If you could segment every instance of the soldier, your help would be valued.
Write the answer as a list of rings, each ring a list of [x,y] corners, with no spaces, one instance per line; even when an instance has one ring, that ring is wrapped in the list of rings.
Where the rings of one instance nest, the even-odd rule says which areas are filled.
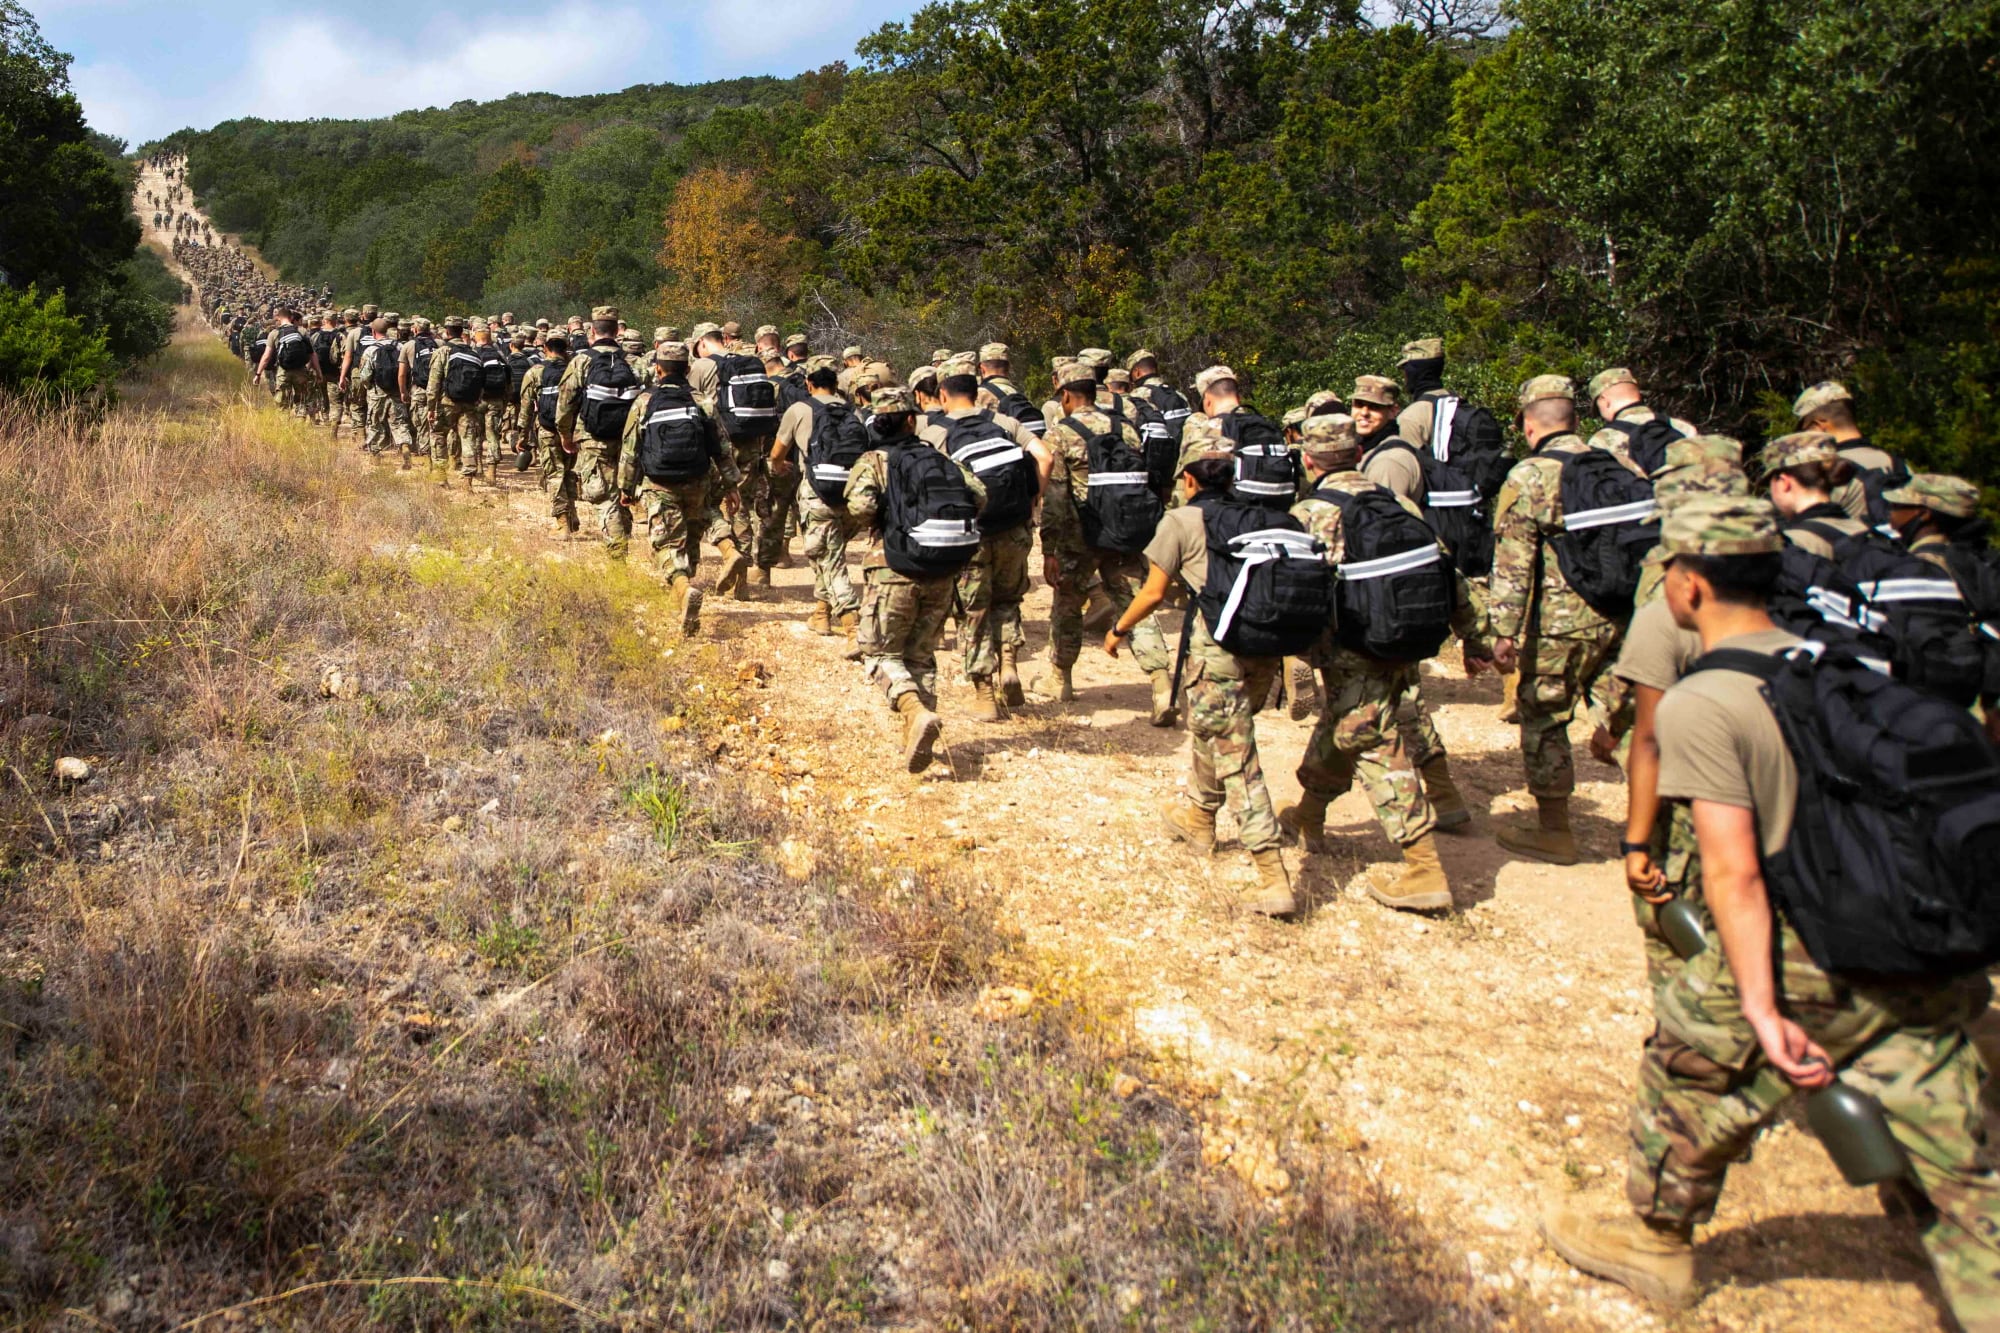
[[[1698,1298],[1692,1230],[1712,1217],[1730,1168],[1797,1090],[1818,1090],[1839,1078],[1874,1095],[1935,1214],[1921,1234],[1947,1303],[1965,1329],[2000,1328],[2000,1179],[1985,1162],[1979,1093],[1985,1074],[1967,1028],[1988,1006],[1993,988],[1982,970],[1876,984],[1823,971],[1802,943],[1788,910],[1776,910],[1765,867],[1786,845],[1802,802],[1798,764],[1757,676],[1726,664],[1693,673],[1667,692],[1659,707],[1660,794],[1690,803],[1703,867],[1703,887],[1721,943],[1696,955],[1658,992],[1656,1028],[1645,1044],[1631,1119],[1627,1194],[1633,1213],[1605,1220],[1561,1204],[1543,1218],[1544,1236],[1568,1262],[1667,1306],[1686,1306]],[[1716,497],[1678,503],[1664,521],[1665,595],[1677,624],[1698,634],[1706,653],[1724,647],[1761,656],[1781,653],[1801,641],[1776,627],[1764,605],[1777,580],[1782,543],[1771,507],[1760,502]]]
[[[619,503],[628,510],[642,504],[656,569],[667,582],[669,615],[679,615],[684,635],[698,634],[704,589],[695,581],[704,534],[720,550],[726,566],[742,562],[724,517],[711,502],[714,481],[720,480],[723,509],[734,507],[740,475],[717,425],[694,399],[688,380],[687,344],[669,341],[658,349],[653,384],[638,396],[627,418],[617,464]]]
[[[1269,692],[1282,666],[1282,658],[1240,657],[1217,644],[1202,612],[1192,603],[1186,611],[1188,729],[1192,740],[1187,794],[1168,800],[1161,812],[1167,834],[1205,856],[1214,852],[1216,812],[1228,801],[1236,808],[1241,844],[1251,855],[1259,882],[1238,900],[1246,910],[1270,916],[1289,916],[1296,906],[1281,849],[1282,836],[1263,777],[1255,733],[1256,704]],[[1176,581],[1199,592],[1207,580],[1207,534],[1200,496],[1226,497],[1234,480],[1234,458],[1225,441],[1213,434],[1199,435],[1183,452],[1175,478],[1184,503],[1165,513],[1144,553],[1149,568],[1143,587],[1120,605],[1119,616],[1104,638],[1105,652],[1116,658],[1121,643],[1141,633]]]
[[[858,371],[865,367],[866,361],[862,348],[858,345],[850,345],[843,349],[841,360],[842,368],[839,372],[839,389],[843,395],[851,397],[854,391],[854,380]]]
[[[437,458],[429,386],[431,362],[439,345],[431,333],[431,322],[426,318],[418,316],[410,320],[411,338],[400,346],[399,381],[402,401],[409,418],[415,454],[430,458],[434,463]]]
[[[1093,544],[1086,537],[1086,521],[1122,483],[1107,477],[1093,478],[1087,442],[1091,437],[1112,436],[1137,455],[1143,444],[1131,424],[1100,409],[1095,375],[1078,363],[1066,363],[1057,376],[1060,383],[1057,417],[1042,436],[1050,462],[1040,524],[1044,577],[1054,590],[1050,632],[1051,670],[1036,681],[1036,690],[1065,702],[1075,699],[1072,671],[1083,644],[1085,602],[1093,584],[1100,584],[1114,611],[1123,611],[1144,573],[1139,551]],[[1134,658],[1152,682],[1152,725],[1169,726],[1175,715],[1170,657],[1156,621],[1149,617],[1140,621],[1131,639]],[[1090,527],[1102,533],[1103,523],[1093,519]],[[1137,485],[1144,490],[1146,477],[1140,472]]]
[[[1576,778],[1567,728],[1578,704],[1593,696],[1616,654],[1622,627],[1593,609],[1569,584],[1548,541],[1562,530],[1561,483],[1563,457],[1589,448],[1575,433],[1577,418],[1573,384],[1564,376],[1542,375],[1525,382],[1519,393],[1520,427],[1533,451],[1512,468],[1495,504],[1496,555],[1490,582],[1490,607],[1496,662],[1503,671],[1520,667],[1516,712],[1529,790],[1537,804],[1537,826],[1503,828],[1497,841],[1509,850],[1562,866],[1579,859],[1568,809]]]
[[[1131,377],[1133,396],[1144,400],[1158,413],[1168,429],[1171,439],[1181,440],[1185,422],[1191,413],[1188,400],[1161,376],[1156,353],[1141,347],[1126,357],[1124,365]]]
[[[589,382],[593,373],[606,380],[616,376],[619,363],[631,370],[629,358],[615,339],[620,317],[616,306],[593,307],[589,350],[570,358],[559,381],[556,412],[556,432],[564,450],[572,454],[582,500],[598,506],[600,530],[608,558],[624,559],[632,527],[632,510],[621,502],[617,481],[620,452],[631,405],[640,391],[634,370],[623,386]],[[586,413],[588,401],[601,405]],[[584,426],[581,436],[577,429],[580,418]]]
[[[870,678],[881,684],[890,707],[902,716],[904,760],[908,771],[917,774],[929,766],[942,724],[936,712],[935,650],[954,597],[956,579],[949,575],[918,579],[890,567],[885,550],[885,528],[896,466],[892,466],[891,451],[929,448],[914,437],[915,406],[906,388],[892,384],[875,390],[869,427],[874,446],[854,464],[844,490],[850,522],[871,535],[864,561],[865,594],[858,642]],[[974,513],[985,504],[985,488],[970,470],[951,464],[970,495]],[[977,546],[976,526],[966,522],[962,535],[950,539]]]
[[[394,444],[399,451],[403,468],[407,468],[410,454],[414,452],[414,439],[401,393],[401,346],[394,329],[385,316],[376,320],[371,327],[374,343],[364,349],[357,370],[358,378],[363,385],[367,406],[367,425],[363,448],[369,454],[378,456]]]
[[[1014,418],[975,405],[980,383],[969,360],[952,360],[940,367],[940,404],[919,435],[973,471],[988,487],[988,505],[982,521],[980,549],[958,578],[958,601],[961,617],[958,636],[965,674],[973,683],[977,702],[974,715],[981,721],[1001,721],[1001,705],[1019,706],[1025,701],[1018,673],[1018,655],[1025,641],[1019,610],[1029,585],[1028,563],[1034,540],[1032,510],[1047,483],[1053,459],[1043,443]],[[998,512],[1003,496],[1010,512]]]
[[[1793,410],[1801,431],[1820,432],[1833,437],[1840,455],[1856,474],[1838,488],[1833,498],[1853,517],[1873,525],[1887,522],[1886,508],[1877,500],[1871,500],[1870,486],[1877,492],[1908,477],[1907,463],[1873,444],[1859,426],[1850,392],[1840,382],[1824,381],[1807,389],[1794,401]]]
[[[524,448],[533,451],[539,446],[543,490],[550,498],[551,535],[566,542],[579,528],[576,506],[578,487],[572,450],[565,445],[557,426],[557,408],[563,371],[569,359],[567,339],[559,333],[543,337],[540,359],[526,371],[517,408],[517,424]]]
[[[769,462],[772,477],[787,479],[795,486],[802,518],[804,553],[813,570],[815,606],[807,625],[813,633],[829,636],[839,631],[852,637],[859,623],[860,598],[853,589],[847,567],[847,546],[853,532],[845,509],[844,489],[850,465],[829,459],[810,477],[806,476],[813,444],[833,421],[836,432],[850,419],[860,422],[838,388],[839,374],[832,357],[817,356],[806,362],[808,399],[790,404],[781,418]]]
[[[800,387],[804,388],[805,365],[811,354],[808,336],[803,333],[794,333],[785,337],[783,344],[783,352],[787,367],[787,373],[794,375]]]
[[[298,327],[299,313],[289,306],[281,306],[276,313],[276,320],[264,352],[253,373],[253,384],[269,376],[279,405],[305,416],[308,393],[319,383],[319,373],[310,340],[305,331]],[[289,368],[282,363],[287,360],[302,361],[297,365]]]
[[[1349,399],[1349,409],[1363,451],[1358,470],[1366,477],[1422,509],[1427,497],[1423,466],[1410,444],[1397,434],[1397,413],[1400,406],[1400,389],[1396,381],[1381,375],[1359,375]]]
[[[1279,814],[1280,824],[1310,851],[1322,851],[1326,808],[1359,778],[1385,833],[1402,851],[1405,871],[1387,892],[1369,884],[1370,895],[1386,906],[1406,910],[1434,910],[1452,907],[1452,896],[1432,836],[1439,822],[1407,750],[1398,712],[1417,709],[1421,660],[1389,661],[1351,645],[1330,631],[1313,652],[1312,664],[1321,674],[1322,709],[1296,774],[1303,790],[1300,802]],[[1291,512],[1325,547],[1328,562],[1356,583],[1368,576],[1360,561],[1349,561],[1342,505],[1348,498],[1393,491],[1360,472],[1361,444],[1352,419],[1337,415],[1308,418],[1301,433],[1303,458],[1313,489]],[[1485,610],[1476,593],[1451,563],[1444,547],[1431,536],[1438,555],[1433,565],[1447,577],[1455,593],[1449,623],[1463,644],[1468,677],[1490,664],[1491,652],[1485,637]],[[1419,507],[1399,494],[1394,501],[1430,535]],[[1405,556],[1397,572],[1422,568]]]
[[[450,314],[443,320],[444,339],[433,354],[427,391],[433,418],[432,467],[439,485],[449,485],[452,460],[459,460],[461,475],[474,476],[484,444],[484,420],[480,405],[481,391],[478,380],[481,359],[475,346],[465,338],[465,319]],[[447,393],[448,377],[453,391]]]
[[[749,600],[752,587],[769,587],[771,570],[783,556],[784,518],[772,489],[769,462],[779,417],[773,393],[773,406],[731,410],[724,396],[740,393],[753,373],[751,360],[730,349],[736,340],[728,331],[733,324],[719,327],[711,323],[696,326],[690,343],[697,359],[691,367],[690,382],[695,397],[717,420],[730,440],[741,479],[741,503],[731,519],[735,543],[752,562],[739,577],[717,585],[717,592],[732,591],[737,600]]]
[[[1920,473],[1883,493],[1892,525],[1912,554],[1951,575],[1969,609],[1985,658],[1984,684],[1978,699],[1989,739],[2000,745],[2000,566],[1987,545],[1985,523],[1979,518],[1979,487],[1954,476]]]
[[[373,303],[366,303],[359,310],[349,309],[348,329],[343,344],[343,358],[340,371],[339,388],[345,400],[346,415],[365,433],[367,426],[366,386],[357,373],[361,354],[365,350],[364,341],[373,338],[372,326],[380,311]]]
[[[1835,556],[1832,540],[1816,527],[1843,536],[1854,536],[1867,531],[1867,522],[1855,517],[1835,499],[1852,475],[1851,465],[1840,455],[1834,437],[1820,431],[1802,431],[1778,437],[1767,444],[1758,457],[1759,474],[1767,483],[1769,498],[1780,516],[1781,530],[1787,541],[1829,561]]]
[[[979,348],[977,372],[981,382],[975,406],[1012,417],[1039,440],[1045,436],[1048,423],[1044,414],[1036,410],[1032,403],[1011,378],[1011,351],[1005,343],[989,342]]]
[[[1659,412],[1645,403],[1640,385],[1629,368],[1615,367],[1598,372],[1588,383],[1587,390],[1599,419],[1606,424],[1588,440],[1591,447],[1607,449],[1638,463],[1642,471],[1652,471],[1645,459],[1661,455],[1674,438],[1690,438],[1699,432],[1694,424]]]

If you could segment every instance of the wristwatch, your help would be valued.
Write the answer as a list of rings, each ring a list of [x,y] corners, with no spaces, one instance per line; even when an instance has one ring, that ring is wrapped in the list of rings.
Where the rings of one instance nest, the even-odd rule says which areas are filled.
[[[1621,840],[1619,844],[1621,855],[1629,855],[1639,853],[1650,855],[1652,851],[1650,843]]]
[[[1122,629],[1114,625],[1110,632],[1111,636],[1117,639],[1122,640],[1130,638],[1134,631],[1128,628]]]

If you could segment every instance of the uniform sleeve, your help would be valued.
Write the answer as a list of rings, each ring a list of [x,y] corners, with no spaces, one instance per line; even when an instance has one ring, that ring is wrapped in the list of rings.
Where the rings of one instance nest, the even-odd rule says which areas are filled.
[[[1076,494],[1079,483],[1087,487],[1087,466],[1082,459],[1082,443],[1067,426],[1059,423],[1050,427],[1042,442],[1054,460],[1049,483],[1044,493],[1040,532],[1044,554],[1068,558],[1079,558],[1085,552]]]
[[[811,437],[812,410],[806,402],[795,402],[787,407],[779,422],[777,433],[778,441],[789,448],[802,461]]]
[[[578,354],[565,365],[559,385],[556,413],[558,434],[566,438],[574,434],[584,386],[583,368],[588,359]]]
[[[877,519],[886,480],[886,454],[879,450],[871,450],[860,458],[851,470],[844,491],[848,516],[863,525],[873,526]]]
[[[704,357],[693,359],[690,364],[689,377],[690,390],[698,403],[713,416],[717,411],[718,374],[713,361]]]
[[[1539,471],[1528,459],[1511,469],[1494,504],[1495,554],[1489,584],[1491,631],[1498,638],[1518,639],[1520,635],[1534,594],[1539,561],[1540,527],[1536,517],[1541,489]]]
[[[630,494],[636,489],[639,479],[637,458],[638,454],[637,441],[650,406],[651,391],[641,393],[634,401],[623,430],[616,477],[616,487],[621,493]]]
[[[1700,691],[1682,684],[1668,690],[1658,706],[1655,731],[1660,748],[1659,795],[1668,799],[1707,800],[1730,806],[1754,809],[1756,805],[1750,782],[1749,767],[1738,745],[1732,713]]]
[[[1435,403],[1427,399],[1410,404],[1398,414],[1396,435],[1420,448],[1430,448],[1434,423]]]
[[[1485,596],[1477,585],[1454,567],[1452,571],[1455,587],[1455,597],[1451,628],[1467,655],[1479,658],[1491,657],[1493,635],[1490,616]]]
[[[448,342],[440,344],[434,351],[431,362],[427,388],[434,401],[441,395],[446,365],[452,345]]]
[[[526,432],[527,439],[532,442],[536,437],[539,427],[539,422],[535,408],[545,362],[538,362],[525,373],[516,412],[516,425]]]
[[[954,462],[973,495],[978,512],[983,513],[986,507],[988,495],[987,490],[983,483],[972,470],[961,464]]]

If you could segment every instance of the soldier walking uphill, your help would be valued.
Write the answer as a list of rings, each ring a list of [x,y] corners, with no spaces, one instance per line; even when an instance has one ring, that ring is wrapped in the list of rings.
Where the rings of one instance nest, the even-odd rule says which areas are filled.
[[[316,391],[320,381],[320,373],[309,336],[298,324],[299,313],[290,307],[280,307],[276,313],[276,323],[269,336],[262,356],[254,368],[253,383],[270,380],[281,406],[302,414],[306,411],[308,396]]]
[[[432,361],[440,344],[432,334],[430,320],[416,316],[410,321],[411,337],[400,345],[398,379],[401,399],[408,416],[416,454],[437,462],[439,457],[434,440],[435,435],[429,381]]]
[[[1795,401],[1792,409],[1802,431],[1820,432],[1832,436],[1839,454],[1854,472],[1833,497],[1853,517],[1873,525],[1886,524],[1888,517],[1883,491],[1908,479],[1910,474],[1907,464],[1874,444],[1860,428],[1850,392],[1840,382],[1825,381],[1804,390]]]
[[[1351,419],[1336,415],[1307,418],[1301,425],[1302,457],[1313,489],[1291,512],[1325,548],[1325,559],[1340,573],[1334,623],[1308,659],[1322,675],[1320,718],[1307,743],[1297,775],[1304,792],[1299,803],[1280,814],[1280,823],[1312,852],[1323,850],[1326,807],[1360,779],[1385,833],[1402,851],[1405,868],[1400,881],[1387,891],[1370,886],[1371,895],[1388,907],[1416,910],[1448,909],[1453,902],[1432,834],[1440,823],[1406,751],[1397,715],[1416,708],[1420,668],[1453,632],[1463,641],[1468,676],[1491,662],[1484,636],[1484,607],[1414,503],[1360,472],[1362,449]]]
[[[375,341],[363,351],[356,373],[364,385],[367,408],[367,427],[364,437],[364,451],[379,456],[393,445],[399,451],[402,466],[406,468],[416,447],[408,410],[402,395],[404,367],[402,355],[403,344],[397,336],[397,326],[386,316],[377,319],[371,329]]]
[[[1989,740],[2000,745],[2000,559],[1989,546],[1987,526],[1979,516],[1979,491],[1972,483],[1953,476],[1919,473],[1882,494],[1893,526],[1914,555],[1951,575],[1969,609],[1983,656],[1984,667],[1979,702]]]
[[[680,615],[684,634],[696,634],[705,591],[695,579],[704,536],[721,551],[726,564],[739,560],[726,520],[711,501],[714,481],[721,481],[724,510],[736,507],[740,474],[715,422],[695,400],[688,382],[688,349],[683,342],[662,343],[653,362],[654,382],[634,400],[625,424],[617,466],[618,502],[627,509],[643,507],[655,565],[669,587],[669,615]]]
[[[845,490],[849,520],[871,534],[864,564],[865,590],[858,641],[868,675],[882,687],[890,707],[903,718],[904,763],[911,773],[929,767],[942,724],[936,713],[936,646],[955,594],[957,575],[980,547],[977,517],[986,500],[985,487],[972,472],[917,439],[914,429],[915,405],[907,389],[891,384],[875,391],[869,430],[874,446],[853,465]]]
[[[431,464],[439,485],[449,485],[451,463],[457,458],[461,475],[476,475],[485,439],[483,408],[483,360],[477,347],[465,337],[465,321],[461,316],[449,315],[443,321],[444,338],[432,355],[426,389],[432,416]]]
[[[562,334],[549,334],[541,344],[541,357],[525,371],[517,411],[518,433],[524,450],[540,454],[543,490],[550,498],[552,535],[564,541],[579,528],[576,510],[577,486],[573,454],[558,432],[556,411],[564,368],[568,360],[568,340]]]
[[[629,359],[617,342],[618,312],[616,307],[602,306],[593,309],[590,347],[570,359],[559,380],[555,428],[561,448],[573,454],[583,502],[598,506],[599,524],[607,555],[616,560],[625,556],[632,527],[632,510],[620,502],[617,480],[621,444],[631,408],[642,387]]]
[[[1577,706],[1597,691],[1615,656],[1624,624],[1591,604],[1570,577],[1580,566],[1565,562],[1562,546],[1576,531],[1602,535],[1651,513],[1650,492],[1634,467],[1620,456],[1589,448],[1577,435],[1573,384],[1564,376],[1544,375],[1525,382],[1519,394],[1520,426],[1533,452],[1512,468],[1495,504],[1496,553],[1490,584],[1490,612],[1496,663],[1503,671],[1519,666],[1518,721],[1529,790],[1537,803],[1537,825],[1502,829],[1497,840],[1509,850],[1560,865],[1576,864],[1578,852],[1569,817],[1569,799],[1576,783],[1568,727]],[[1571,468],[1605,486],[1616,482],[1595,475],[1607,468],[1633,480],[1643,498],[1623,507],[1566,515],[1564,496],[1572,491]]]
[[[691,339],[696,359],[691,367],[690,382],[696,399],[714,416],[731,442],[742,477],[741,504],[731,522],[737,546],[751,562],[740,577],[717,583],[717,592],[733,591],[740,601],[750,596],[749,588],[770,585],[769,572],[783,557],[785,518],[774,496],[768,463],[780,416],[777,386],[766,374],[762,361],[733,350],[722,330],[710,322],[695,326]]]
[[[797,484],[805,555],[813,571],[815,604],[807,625],[811,632],[828,637],[838,631],[852,634],[858,629],[861,600],[853,586],[847,569],[847,548],[854,531],[847,513],[845,491],[853,466],[872,445],[865,423],[839,390],[839,372],[832,357],[814,356],[806,362],[805,382],[809,397],[789,404],[780,420],[768,464],[773,477],[793,479]]]

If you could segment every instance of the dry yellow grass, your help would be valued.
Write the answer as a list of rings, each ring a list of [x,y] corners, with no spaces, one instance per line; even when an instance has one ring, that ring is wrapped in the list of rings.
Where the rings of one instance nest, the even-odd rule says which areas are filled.
[[[1364,1184],[1303,1161],[1290,1207],[1276,1211],[1201,1163],[1198,1127],[1173,1097],[1118,1079],[1119,1026],[1064,998],[996,1022],[975,1003],[982,985],[1034,978],[967,884],[853,859],[827,831],[792,825],[751,774],[715,767],[707,740],[750,704],[715,652],[660,657],[646,581],[596,562],[524,556],[483,512],[352,462],[312,430],[249,402],[240,369],[207,337],[189,334],[102,424],[0,407],[0,455],[17,497],[0,515],[0,1244],[0,1319],[23,1326],[200,1327],[247,1321],[282,1328],[761,1327],[1484,1327],[1494,1319],[1412,1225]],[[61,786],[50,767],[59,752],[91,759],[90,781]],[[815,851],[809,876],[779,870],[784,839]]]

